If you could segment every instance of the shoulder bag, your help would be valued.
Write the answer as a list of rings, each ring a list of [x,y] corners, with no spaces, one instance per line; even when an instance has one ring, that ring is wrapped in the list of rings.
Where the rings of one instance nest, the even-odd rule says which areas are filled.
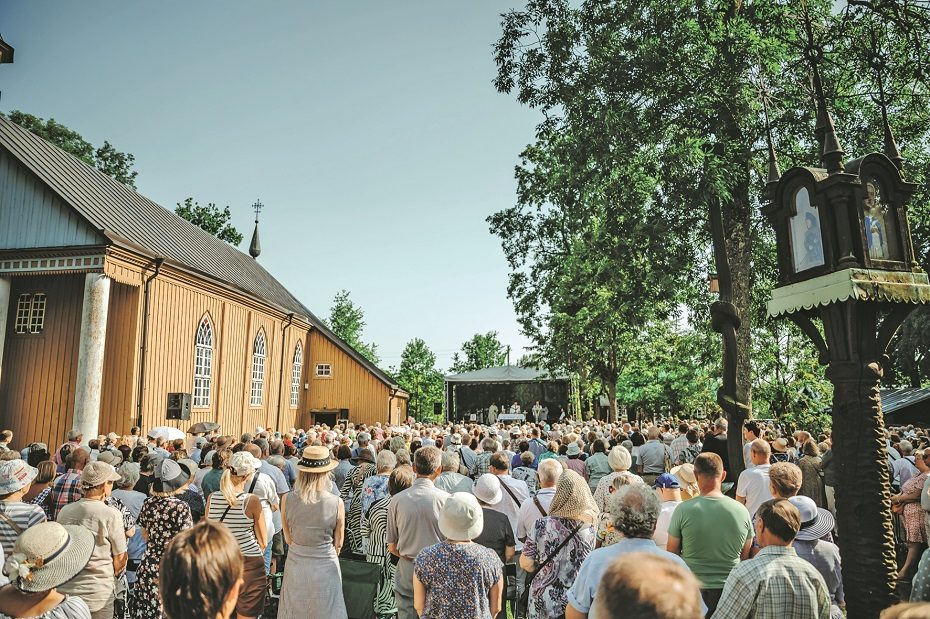
[[[525,613],[528,608],[528,603],[532,581],[559,553],[569,541],[574,538],[585,524],[581,521],[576,528],[559,544],[549,557],[548,557],[539,565],[535,571],[529,573],[525,583],[525,587],[519,601],[519,609]]]

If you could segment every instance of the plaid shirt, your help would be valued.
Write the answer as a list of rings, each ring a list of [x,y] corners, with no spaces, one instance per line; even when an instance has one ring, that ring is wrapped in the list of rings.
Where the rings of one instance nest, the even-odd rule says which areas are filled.
[[[494,452],[482,452],[477,455],[472,471],[472,477],[476,479],[483,474],[490,473],[490,459]]]
[[[83,490],[81,484],[81,471],[70,469],[55,481],[48,496],[47,502],[49,519],[55,521],[59,512],[64,506],[77,501],[83,497]]]
[[[753,559],[741,562],[730,574],[726,581],[719,603],[713,617],[717,619],[741,619],[751,617],[755,619],[831,619],[831,598],[823,578],[811,564],[799,557],[793,547],[767,546]]]
[[[672,462],[676,462],[679,456],[688,446],[689,442],[686,434],[681,434],[672,441],[670,447],[671,458]]]

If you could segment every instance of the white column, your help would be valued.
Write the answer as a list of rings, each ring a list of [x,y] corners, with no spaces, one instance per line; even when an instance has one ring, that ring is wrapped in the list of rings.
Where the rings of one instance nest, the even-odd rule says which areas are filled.
[[[98,437],[101,395],[103,380],[103,369],[110,286],[110,280],[106,275],[99,273],[87,273],[85,280],[75,398],[75,403],[73,427],[83,432],[85,445],[88,440]]]
[[[5,340],[10,302],[10,279],[7,277],[0,277],[0,384],[2,384],[2,368],[4,352]]]

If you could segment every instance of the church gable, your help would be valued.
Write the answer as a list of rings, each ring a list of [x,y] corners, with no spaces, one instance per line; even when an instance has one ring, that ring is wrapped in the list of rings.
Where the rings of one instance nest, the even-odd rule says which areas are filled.
[[[5,150],[0,148],[0,250],[74,246],[100,245],[106,242],[78,213],[64,202],[29,170]]]

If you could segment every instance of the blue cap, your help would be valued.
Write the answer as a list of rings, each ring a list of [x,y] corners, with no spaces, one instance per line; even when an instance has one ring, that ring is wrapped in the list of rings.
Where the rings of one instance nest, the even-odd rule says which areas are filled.
[[[664,473],[657,477],[655,483],[655,488],[676,489],[680,489],[680,482],[675,476],[668,473]]]

